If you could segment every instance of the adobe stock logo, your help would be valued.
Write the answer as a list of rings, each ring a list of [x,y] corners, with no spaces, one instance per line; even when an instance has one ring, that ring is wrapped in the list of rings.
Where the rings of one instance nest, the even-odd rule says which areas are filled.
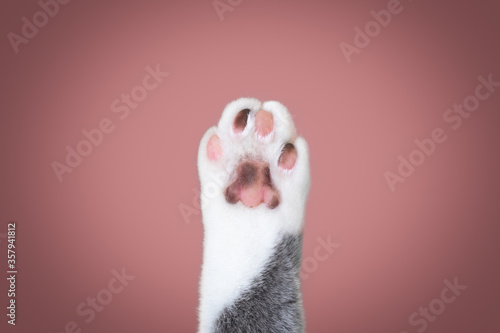
[[[400,0],[389,0],[387,4],[386,9],[382,9],[377,11],[371,9],[370,14],[373,19],[369,21],[361,28],[355,25],[354,30],[355,34],[353,40],[353,45],[342,41],[339,46],[348,64],[351,63],[353,54],[360,54],[362,49],[364,49],[370,45],[373,39],[380,35],[383,29],[387,28],[390,24],[394,16],[400,14],[405,8]],[[408,0],[408,2],[412,2],[412,0]]]
[[[70,0],[39,0],[38,5],[42,10],[35,12],[32,16],[31,20],[24,16],[21,19],[23,24],[21,28],[21,33],[20,35],[10,31],[7,36],[15,53],[19,54],[19,46],[22,44],[28,44],[29,40],[34,38],[39,33],[39,29],[45,27],[48,23],[50,18],[54,18],[60,11],[60,5],[64,5],[70,2]]]
[[[461,295],[463,291],[467,289],[466,285],[459,284],[457,276],[455,277],[452,284],[447,278],[443,282],[445,286],[441,291],[439,297],[430,301],[427,306],[422,306],[416,311],[410,314],[408,321],[411,326],[419,333],[423,333],[428,327],[430,323],[435,322],[438,317],[444,312],[449,305],[455,302],[457,298]],[[407,331],[402,331],[399,333],[410,333]]]
[[[224,0],[226,1],[220,0],[214,0],[213,2],[213,6],[221,22],[224,21],[224,13],[228,11],[231,12],[244,1],[242,0]]]
[[[84,158],[89,156],[93,152],[94,148],[102,144],[106,134],[110,134],[115,130],[116,126],[110,118],[104,117],[98,122],[98,126],[90,130],[84,129],[81,132],[84,138],[77,142],[74,149],[71,145],[66,145],[66,153],[65,164],[54,160],[51,165],[54,172],[59,182],[63,182],[63,175],[73,172],[75,168],[81,164]],[[154,69],[149,65],[145,69],[147,73],[142,79],[142,83],[133,87],[129,94],[122,93],[120,98],[116,98],[111,102],[110,107],[111,111],[116,114],[121,122],[130,116],[131,111],[137,108],[140,102],[144,101],[150,92],[156,89],[159,85],[169,74],[160,70],[159,64],[158,63]]]
[[[405,182],[416,170],[420,166],[438,149],[438,145],[443,143],[449,138],[444,128],[436,127],[431,132],[428,138],[414,140],[415,148],[406,157],[402,155],[398,155],[398,166],[395,173],[388,171],[384,172],[384,177],[392,193],[396,191],[396,184]],[[500,81],[494,81],[491,72],[486,78],[481,75],[477,78],[479,82],[476,86],[473,94],[466,96],[461,104],[455,103],[452,107],[445,110],[442,117],[445,123],[454,131],[458,130],[461,127],[464,120],[470,118],[473,113],[479,109],[481,103],[490,98],[491,96],[500,85]]]
[[[326,242],[323,238],[319,237],[316,238],[317,243],[318,243],[313,252],[313,256],[309,256],[303,259],[300,274],[299,274],[302,280],[307,280],[313,272],[317,270],[320,262],[324,262],[332,256],[336,249],[337,249],[342,245],[338,243],[332,242],[330,234],[326,238]]]
[[[98,314],[104,311],[105,307],[111,303],[115,296],[121,293],[128,286],[130,281],[132,281],[137,277],[126,273],[125,268],[122,268],[120,272],[114,269],[110,271],[113,276],[108,282],[107,287],[100,290],[95,294],[95,297],[87,297],[85,301],[77,305],[75,311],[78,316],[84,318],[83,320],[87,325],[93,322]],[[63,331],[58,330],[56,333],[80,333],[83,331],[80,325],[75,321],[72,320],[65,323]]]
[[[201,210],[210,204],[211,200],[218,196],[222,196],[224,191],[224,185],[227,180],[228,176],[227,171],[222,171],[210,176],[211,178],[210,182],[208,182],[204,188],[202,194],[201,189],[193,188],[192,191],[194,194],[190,205],[181,202],[178,206],[181,215],[186,224],[190,224],[192,214],[197,216],[201,215]]]

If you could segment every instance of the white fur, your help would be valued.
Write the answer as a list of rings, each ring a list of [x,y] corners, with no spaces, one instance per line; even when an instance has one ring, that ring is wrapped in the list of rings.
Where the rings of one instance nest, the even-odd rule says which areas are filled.
[[[264,103],[252,98],[241,98],[228,104],[224,110],[218,125],[209,129],[202,138],[198,154],[198,166],[201,185],[201,200],[204,229],[204,249],[201,282],[200,281],[199,333],[211,333],[213,324],[225,307],[234,302],[242,292],[248,289],[253,278],[261,272],[266,262],[271,255],[273,247],[284,233],[298,234],[302,231],[305,211],[305,202],[310,183],[308,149],[306,141],[297,135],[293,120],[285,106],[272,100]],[[225,189],[230,183],[233,172],[243,156],[248,156],[269,162],[271,177],[274,185],[280,193],[280,204],[274,209],[270,209],[264,204],[249,209],[240,202],[233,204],[227,203],[224,196]],[[262,109],[273,113],[274,129],[267,137],[261,138],[254,133],[255,113]],[[294,143],[297,151],[297,162],[291,171],[282,170],[277,164],[282,148],[288,142]],[[209,160],[207,154],[207,141],[214,134],[219,136],[223,153],[219,161]],[[251,109],[245,130],[241,133],[234,133],[233,122],[238,112],[246,108]]]

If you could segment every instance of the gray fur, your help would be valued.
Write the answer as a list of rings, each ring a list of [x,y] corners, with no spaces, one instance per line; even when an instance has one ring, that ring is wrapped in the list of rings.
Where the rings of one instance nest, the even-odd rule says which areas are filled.
[[[224,309],[215,324],[214,333],[300,333],[304,331],[302,298],[301,294],[299,274],[300,270],[302,249],[302,235],[284,235],[281,240],[274,248],[274,253],[269,260],[261,274],[252,282],[252,286],[239,297],[234,304]]]

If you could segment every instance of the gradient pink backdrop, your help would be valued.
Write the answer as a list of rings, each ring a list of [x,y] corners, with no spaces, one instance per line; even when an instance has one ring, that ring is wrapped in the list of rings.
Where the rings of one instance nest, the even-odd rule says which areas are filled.
[[[8,32],[20,33],[23,15],[29,18],[41,8],[35,1],[4,3],[1,13],[1,136],[0,235],[6,232],[8,220],[18,221],[17,326],[6,324],[7,284],[5,278],[0,279],[1,332],[62,332],[67,321],[76,321],[84,332],[195,332],[197,325],[196,308],[202,249],[202,226],[199,214],[183,218],[179,207],[195,207],[198,186],[196,156],[199,140],[206,129],[216,123],[225,103],[242,96],[279,100],[290,108],[300,134],[308,140],[311,150],[312,184],[308,206],[303,258],[313,257],[318,237],[342,244],[308,276],[303,285],[308,332],[383,333],[417,332],[408,322],[409,315],[439,296],[446,278],[469,286],[425,331],[431,333],[499,332],[500,176],[500,91],[494,92],[456,132],[442,121],[443,112],[475,91],[478,76],[491,74],[500,82],[500,48],[498,41],[500,6],[497,1],[402,1],[404,8],[348,65],[338,45],[342,42],[353,43],[354,26],[362,27],[371,20],[370,10],[386,9],[387,1],[323,1],[245,0],[220,20],[210,0],[189,1],[71,1],[16,54],[7,39]],[[427,138],[435,127],[442,127],[449,138],[392,194],[383,176],[386,171],[396,172],[398,155],[408,156],[415,147],[413,140]],[[50,165],[54,161],[64,162],[66,144],[74,147],[83,138],[81,130],[96,128],[103,117],[111,119],[116,127],[72,173],[59,182]],[[142,82],[146,67],[158,65],[171,74],[123,121],[109,108],[112,101]],[[136,278],[88,325],[75,312],[77,305],[107,287],[113,269],[124,268]],[[6,270],[6,241],[0,237],[0,269]]]

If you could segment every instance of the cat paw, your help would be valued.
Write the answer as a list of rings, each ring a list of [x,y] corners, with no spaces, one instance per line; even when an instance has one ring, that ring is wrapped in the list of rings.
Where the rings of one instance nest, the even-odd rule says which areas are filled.
[[[271,211],[285,206],[303,205],[309,188],[309,161],[307,143],[303,138],[297,136],[297,132],[291,116],[286,107],[277,101],[261,102],[252,98],[241,98],[228,104],[224,110],[217,126],[209,129],[201,141],[198,157],[198,165],[202,189],[202,199],[218,198],[225,201],[225,204],[241,206],[249,209],[264,206]]]

